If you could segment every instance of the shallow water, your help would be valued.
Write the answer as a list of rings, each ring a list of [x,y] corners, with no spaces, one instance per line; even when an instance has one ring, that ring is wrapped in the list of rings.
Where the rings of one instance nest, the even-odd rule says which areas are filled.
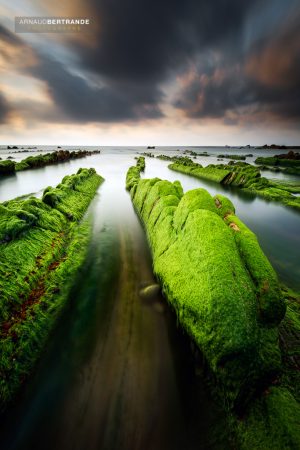
[[[33,377],[28,384],[24,395],[2,421],[1,437],[4,449],[129,449],[229,449],[222,415],[209,396],[201,375],[201,367],[195,367],[187,338],[182,335],[169,308],[159,295],[147,300],[139,295],[141,287],[155,282],[151,267],[151,258],[143,230],[133,210],[129,196],[124,188],[127,168],[135,163],[136,149],[111,149],[94,156],[32,171],[21,172],[0,182],[0,201],[35,192],[40,192],[45,186],[58,184],[64,175],[73,173],[80,167],[93,167],[106,178],[88,212],[93,219],[94,232],[85,266],[71,294],[69,304],[53,335]],[[166,162],[146,157],[145,177],[157,176],[171,180],[180,179],[185,190],[204,187],[212,193],[223,192],[233,200],[238,214],[257,235],[261,245],[277,270],[281,279],[294,288],[300,288],[300,239],[299,235],[300,215],[291,210],[244,193],[237,189],[226,188],[211,182],[206,182],[169,170]]]
[[[234,202],[237,213],[256,234],[262,247],[278,273],[281,280],[296,290],[300,290],[300,214],[288,208],[241,191],[232,187],[223,187],[215,183],[190,177],[167,169],[168,162],[146,157],[146,166],[145,177],[157,176],[163,179],[180,180],[185,190],[201,187],[206,188],[213,195],[219,192],[224,193]],[[109,192],[103,196],[103,202],[107,201],[108,206],[105,214],[113,214],[120,215],[120,210],[125,217],[131,204],[119,200],[121,193],[124,189],[126,172],[129,166],[136,163],[134,157],[140,152],[145,151],[145,148],[110,147],[103,149],[101,155],[97,155],[35,170],[20,172],[13,176],[4,178],[0,182],[0,202],[12,198],[36,192],[40,195],[45,186],[58,184],[64,175],[73,173],[80,167],[95,167],[107,180],[101,188],[105,192],[108,182],[110,187]],[[253,149],[249,149],[199,148],[191,148],[195,151],[201,152],[205,150],[212,154],[229,153],[254,153]],[[176,147],[157,147],[152,153],[158,154],[165,153],[175,155],[179,153]],[[280,153],[280,151],[262,150],[255,150],[255,156]],[[203,164],[208,164],[208,159],[211,163],[213,157],[198,157],[197,160]],[[280,179],[293,180],[293,176],[282,174],[277,174]],[[274,178],[274,173],[270,171],[270,178]],[[179,147],[181,153],[185,147]],[[23,159],[28,154],[21,154]],[[254,157],[248,159],[253,161]]]
[[[93,237],[85,266],[71,295],[69,304],[54,333],[33,377],[30,381],[23,396],[2,421],[1,434],[3,449],[120,449],[221,449],[229,448],[222,415],[210,396],[201,376],[197,375],[188,339],[177,328],[175,317],[159,294],[147,299],[141,298],[140,291],[144,286],[155,282],[152,271],[151,258],[143,230],[133,210],[129,196],[124,188],[126,170],[134,161],[134,155],[120,157],[117,164],[111,164],[111,157],[97,156],[80,161],[82,166],[94,166],[107,178],[88,211],[93,221]],[[69,174],[79,165],[77,160],[63,167]],[[21,179],[15,186],[14,195],[20,195],[23,184]],[[53,185],[61,179],[61,166],[58,174],[53,170]],[[42,169],[34,172],[34,176],[43,177]]]

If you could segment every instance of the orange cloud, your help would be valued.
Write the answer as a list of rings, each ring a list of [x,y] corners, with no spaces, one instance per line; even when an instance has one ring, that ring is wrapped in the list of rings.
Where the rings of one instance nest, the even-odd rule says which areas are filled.
[[[284,88],[294,86],[299,82],[299,71],[295,71],[295,62],[299,60],[300,48],[300,30],[298,26],[297,19],[292,23],[288,23],[280,34],[255,54],[252,54],[246,63],[245,68],[246,74],[263,84],[273,87]]]

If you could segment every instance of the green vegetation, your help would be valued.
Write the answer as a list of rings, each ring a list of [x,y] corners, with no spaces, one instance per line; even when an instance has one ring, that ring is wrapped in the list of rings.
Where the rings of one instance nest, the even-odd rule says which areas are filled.
[[[271,386],[266,388],[258,397],[254,398],[253,402],[249,405],[242,418],[234,424],[238,437],[239,447],[243,450],[254,450],[258,449],[275,450],[283,450],[298,449],[300,446],[300,437],[299,426],[300,410],[299,406],[300,398],[300,353],[299,349],[300,333],[300,295],[295,293],[286,287],[282,287],[282,292],[287,305],[286,314],[279,327],[279,337],[282,360],[282,369],[279,377],[275,378]]]
[[[170,156],[162,154],[163,155],[158,155],[156,158],[161,160],[181,162],[183,164],[188,164],[192,163],[192,162],[191,158],[184,156]]]
[[[179,182],[171,182],[158,179],[141,179],[138,167],[129,169],[130,181],[127,186],[136,210],[145,227],[153,256],[154,271],[160,282],[165,296],[176,312],[179,322],[203,354],[213,375],[214,389],[224,401],[223,405],[228,413],[228,424],[235,434],[239,448],[250,450],[299,449],[299,433],[298,423],[300,414],[298,401],[299,375],[295,368],[295,331],[299,343],[299,300],[288,291],[280,289],[275,272],[260,247],[255,236],[235,215],[235,209],[230,200],[220,194],[212,198],[205,189],[191,190],[184,194]],[[293,362],[294,367],[288,367],[284,362],[287,355]],[[283,321],[286,306],[287,302],[287,313]]]
[[[223,169],[221,168],[226,166],[220,166],[220,170],[215,170],[215,165],[209,165],[205,168],[200,164],[195,163],[189,164],[183,164],[179,161],[169,165],[170,169],[174,170],[191,175],[196,176],[194,177],[201,178],[211,180],[216,182],[221,183],[230,172],[228,169]]]
[[[285,387],[291,390],[295,398],[300,402],[300,373],[299,369],[300,365],[300,348],[299,344],[300,340],[300,295],[285,287],[282,287],[283,293],[287,305],[286,314],[280,325],[280,343],[284,365],[284,368],[282,376],[282,380]]]
[[[300,177],[300,166],[298,167],[289,167],[283,168],[279,166],[273,166],[261,165],[257,168],[261,171],[271,171],[276,173],[280,172],[282,173],[294,175],[299,175]]]
[[[150,157],[153,158],[156,156],[150,152],[143,152],[142,155],[146,157]]]
[[[0,161],[0,175],[6,175],[13,174],[18,171],[42,167],[67,161],[74,159],[82,158],[96,153],[100,153],[100,150],[90,151],[85,150],[73,151],[62,150],[49,153],[44,155],[30,156],[26,158],[20,162],[15,162],[10,160]]]
[[[80,169],[76,175],[66,176],[56,188],[47,188],[41,200],[33,197],[26,200],[11,200],[0,205],[0,239],[1,253],[0,276],[0,349],[1,353],[0,368],[0,404],[3,409],[18,390],[32,369],[59,314],[66,303],[72,283],[84,259],[91,226],[86,220],[79,223],[103,179],[92,169]]]
[[[0,161],[0,175],[6,175],[13,174],[15,171],[15,162],[10,160],[3,160],[5,161]]]
[[[235,186],[247,191],[263,197],[269,200],[279,201],[285,205],[296,209],[300,209],[300,198],[292,194],[300,193],[300,184],[288,185],[280,180],[269,180],[261,176],[259,169],[252,165],[240,162],[236,163],[231,162],[227,165],[209,165],[205,167],[191,161],[188,163],[183,164],[179,161],[176,161],[168,167],[173,170],[191,175],[199,178],[211,180],[222,184]]]
[[[227,401],[234,403],[242,401],[249,395],[255,384],[275,371],[280,366],[279,349],[276,343],[278,336],[277,326],[284,314],[285,307],[281,297],[276,274],[260,248],[255,236],[234,214],[234,208],[229,200],[221,196],[217,196],[213,199],[208,192],[203,189],[192,190],[183,195],[182,188],[179,182],[172,183],[158,179],[140,179],[138,167],[129,169],[130,181],[127,185],[135,207],[145,226],[153,254],[155,272],[160,280],[167,298],[174,308],[180,322],[204,354],[221,387],[225,390]]]
[[[269,166],[281,166],[295,168],[299,168],[300,166],[300,155],[299,153],[295,153],[291,151],[286,154],[274,155],[276,156],[268,157],[258,157],[255,161],[256,164],[259,164]]]
[[[238,421],[236,428],[239,443],[239,447],[243,450],[256,450],[260,449],[269,450],[297,450],[300,446],[299,422],[300,412],[299,404],[287,389],[280,387],[273,386],[264,391],[260,398],[254,401],[248,413],[243,419]]]
[[[140,176],[140,172],[144,171],[145,167],[145,158],[143,157],[138,157],[137,160],[136,166],[133,166],[128,170],[126,178],[126,189],[129,190],[134,186],[136,178]]]

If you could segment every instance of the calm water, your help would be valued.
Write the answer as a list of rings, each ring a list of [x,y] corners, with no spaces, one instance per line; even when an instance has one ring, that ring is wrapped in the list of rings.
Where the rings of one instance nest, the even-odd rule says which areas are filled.
[[[151,258],[144,233],[132,207],[129,196],[124,188],[126,170],[135,161],[132,155],[97,155],[77,161],[34,171],[29,178],[25,172],[16,176],[15,183],[8,179],[1,185],[11,197],[24,195],[50,183],[57,184],[65,173],[73,173],[77,168],[94,166],[106,179],[88,212],[94,223],[93,237],[85,266],[71,294],[69,305],[54,333],[33,377],[30,381],[23,396],[1,421],[0,439],[1,449],[91,449],[159,450],[178,449],[229,449],[223,416],[211,398],[201,376],[201,367],[195,365],[188,339],[182,335],[168,306],[160,295],[145,300],[139,294],[144,286],[155,282],[152,271]]]
[[[201,375],[201,367],[195,368],[188,341],[177,328],[175,319],[160,295],[145,301],[139,294],[141,287],[154,282],[151,266],[151,259],[143,231],[133,210],[130,199],[124,188],[127,168],[135,163],[136,152],[144,149],[110,149],[103,150],[102,154],[58,165],[21,173],[0,182],[0,201],[32,193],[37,193],[47,186],[58,184],[64,175],[73,173],[80,167],[94,167],[106,179],[88,212],[94,223],[93,237],[85,266],[70,297],[69,305],[56,330],[23,397],[2,421],[2,449],[129,449],[230,449],[224,430],[222,414],[209,396]],[[257,235],[261,245],[279,274],[280,278],[293,288],[300,289],[300,215],[288,209],[242,193],[238,190],[226,189],[226,194],[233,200],[238,214]],[[171,180],[180,179],[185,190],[204,186],[213,194],[225,191],[220,185],[201,181],[169,170],[166,162],[147,157],[145,177],[157,176]],[[168,149],[175,154],[176,149]]]

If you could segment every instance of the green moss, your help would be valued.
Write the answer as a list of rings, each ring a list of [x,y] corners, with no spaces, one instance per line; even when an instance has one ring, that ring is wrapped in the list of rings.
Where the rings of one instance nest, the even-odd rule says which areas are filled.
[[[30,156],[26,158],[20,162],[15,162],[8,160],[4,161],[0,161],[0,175],[8,175],[20,171],[42,167],[67,161],[74,159],[82,158],[91,155],[101,153],[97,150],[91,151],[84,150],[74,151],[61,150],[50,153],[37,155],[38,156]]]
[[[287,307],[286,315],[279,328],[280,334],[280,345],[282,353],[283,365],[283,371],[281,379],[281,383],[290,390],[299,403],[300,401],[300,374],[299,370],[300,362],[300,295],[283,286],[282,291],[286,301]]]
[[[16,163],[10,160],[3,160],[5,161],[0,161],[0,175],[4,175],[13,174],[15,171],[15,167]]]
[[[25,200],[12,200],[0,205],[0,235],[2,236],[0,274],[0,350],[3,357],[0,361],[0,403],[3,408],[18,389],[23,380],[30,372],[59,313],[65,304],[72,281],[84,258],[90,227],[85,221],[81,226],[77,223],[83,216],[99,185],[104,180],[92,169],[82,169],[75,175],[65,178],[58,188],[53,189],[54,195],[57,190],[62,192],[58,203],[50,205],[35,197]],[[44,194],[45,198],[52,188],[47,188]]]
[[[259,170],[262,171],[266,170],[269,171],[277,173],[278,172],[295,175],[299,175],[300,177],[300,166],[296,167],[285,167],[285,168],[278,166],[272,166],[264,165],[264,164],[259,166]]]
[[[296,168],[300,167],[300,160],[293,159],[279,158],[275,156],[273,157],[258,157],[255,161],[256,164],[268,165],[273,166],[279,166]]]
[[[235,208],[231,201],[226,197],[220,194],[218,194],[214,197],[214,201],[220,215],[223,217],[227,216],[229,214],[235,214]]]
[[[20,161],[22,162],[17,163],[15,169],[17,171],[21,171],[25,170],[30,169],[29,163],[28,165],[25,161]]]
[[[285,304],[281,296],[281,291],[278,282],[277,276],[269,261],[261,249],[254,233],[235,215],[226,215],[225,222],[234,230],[234,237],[240,254],[251,277],[256,291],[258,311],[259,315],[263,321],[273,323],[279,323],[285,315]]]
[[[173,222],[174,226],[174,230],[178,232],[183,228],[190,213],[197,210],[201,209],[211,211],[215,213],[216,211],[216,207],[212,197],[206,190],[202,189],[195,189],[187,192],[182,198],[174,215],[174,220]]]
[[[137,203],[139,200],[142,205],[140,212],[141,215],[144,220],[147,220],[150,216],[154,207],[159,200],[165,197],[168,197],[174,199],[178,198],[178,193],[175,186],[171,183],[168,183],[164,181],[158,181],[153,184],[151,191],[147,189],[147,193],[149,193],[147,196],[147,202],[144,202],[142,195],[140,200],[136,199]]]
[[[210,165],[204,168],[199,164],[193,163],[193,165],[183,165],[179,162],[176,162],[168,166],[171,169],[180,172],[192,175],[199,178],[208,179],[217,182],[222,182],[225,177],[231,172],[227,169],[223,169],[216,170]]]
[[[269,180],[261,176],[259,169],[257,167],[244,163],[234,163],[227,165],[210,165],[204,168],[200,165],[195,163],[184,165],[179,162],[176,162],[168,166],[170,169],[202,179],[206,179],[217,182],[222,184],[235,186],[252,193],[263,197],[269,200],[277,201],[287,206],[300,210],[300,198],[292,194],[299,193],[300,185],[287,186],[286,182],[282,182],[278,180]]]
[[[129,186],[135,208],[144,224],[153,255],[154,270],[162,285],[166,297],[175,310],[181,325],[188,333],[203,353],[218,382],[219,388],[230,405],[245,400],[260,382],[276,371],[280,365],[277,323],[281,320],[284,309],[276,276],[268,261],[261,250],[255,236],[234,216],[227,216],[235,212],[231,202],[223,196],[217,196],[214,200],[205,189],[192,190],[183,195],[178,182],[173,183],[155,178],[150,180],[140,179],[138,174]],[[233,220],[238,222],[241,230],[237,238],[237,232],[231,225]],[[129,173],[133,172],[131,167]]]
[[[136,166],[132,166],[128,171],[126,177],[126,189],[129,190],[136,184],[136,180],[140,178],[140,172],[144,171],[145,165],[145,158],[140,156],[137,160],[137,162]]]
[[[300,407],[288,390],[280,387],[272,387],[265,392],[263,397],[254,402],[245,418],[239,422],[238,427],[239,442],[241,450],[256,450],[260,449],[267,450],[296,450],[300,448],[300,430],[299,426],[300,412]]]

